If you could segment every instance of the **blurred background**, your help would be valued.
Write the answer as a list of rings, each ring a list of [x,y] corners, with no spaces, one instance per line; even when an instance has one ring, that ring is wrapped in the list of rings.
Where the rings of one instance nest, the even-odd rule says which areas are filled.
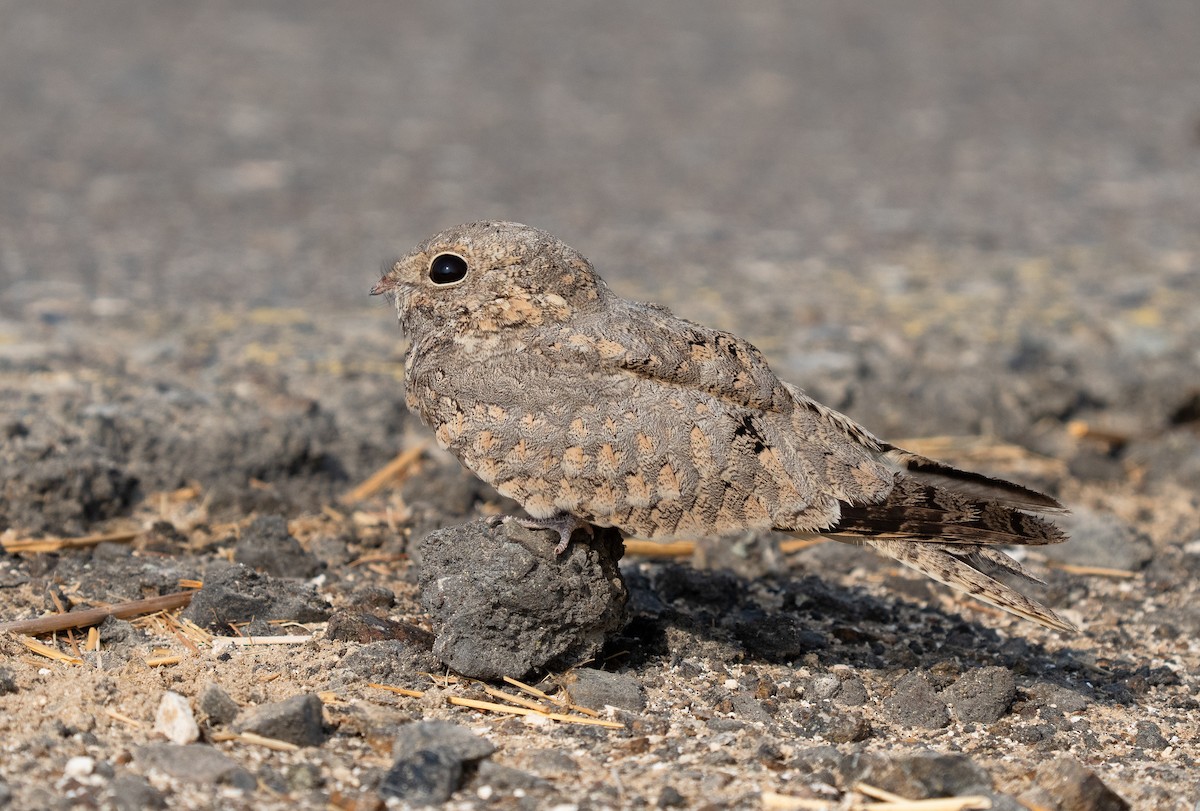
[[[1200,303],[1200,7],[1194,0],[926,2],[582,2],[223,2],[176,4],[122,0],[102,3],[0,3],[0,344],[25,341],[21,323],[105,325],[147,313],[172,321],[298,306],[315,321],[341,310],[364,313],[388,341],[399,342],[385,304],[365,297],[383,265],[432,232],[462,221],[503,217],[545,227],[585,253],[620,293],[663,301],[685,316],[742,332],[766,350],[779,372],[884,430],[1017,430],[1047,415],[1061,418],[1095,406],[1163,398],[1154,381],[1172,385],[1197,364]],[[974,370],[949,393],[893,399],[915,368],[935,374]],[[1058,398],[1039,412],[1005,416],[1012,385],[994,376],[1014,372],[1046,382],[1022,402]]]

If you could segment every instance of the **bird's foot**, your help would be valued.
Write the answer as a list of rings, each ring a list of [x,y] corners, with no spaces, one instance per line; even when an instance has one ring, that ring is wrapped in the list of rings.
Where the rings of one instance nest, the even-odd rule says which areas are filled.
[[[584,530],[589,538],[593,537],[593,528],[591,524],[571,514],[562,513],[552,517],[543,519],[533,518],[517,518],[510,516],[505,516],[501,520],[506,523],[511,520],[515,520],[522,526],[529,529],[551,529],[558,533],[559,541],[554,550],[555,555],[562,555],[568,547],[572,536],[575,530],[580,529]]]

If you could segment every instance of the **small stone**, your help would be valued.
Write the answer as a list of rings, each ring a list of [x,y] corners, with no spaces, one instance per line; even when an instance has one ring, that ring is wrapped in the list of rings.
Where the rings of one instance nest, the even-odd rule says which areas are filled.
[[[307,578],[315,576],[322,568],[321,562],[303,548],[297,540],[289,534],[286,521],[281,516],[259,516],[243,530],[234,550],[234,561],[276,577]]]
[[[645,697],[643,688],[640,682],[628,675],[587,668],[578,668],[569,672],[563,682],[572,703],[596,710],[602,710],[606,705],[632,711],[639,711],[645,707]]]
[[[168,691],[164,693],[156,712],[154,729],[175,744],[189,744],[199,739],[199,728],[194,718],[190,705],[185,697],[173,691]]]
[[[463,773],[462,761],[444,751],[436,750],[421,750],[407,756],[397,759],[384,777],[379,789],[380,795],[386,798],[396,798],[414,806],[439,804],[448,801],[461,784]]]
[[[11,669],[0,666],[0,695],[15,693],[19,690],[15,675]]]
[[[11,802],[13,797],[12,790],[4,780],[0,778],[0,808],[6,808]]]
[[[862,679],[857,676],[849,676],[841,681],[841,685],[833,700],[837,704],[849,707],[856,707],[865,705],[869,699],[865,684]]]
[[[112,803],[118,811],[143,811],[143,809],[161,809],[166,807],[166,799],[162,792],[155,788],[142,776],[133,774],[123,774],[116,777],[110,785]]]
[[[1004,667],[990,666],[970,670],[941,694],[949,704],[956,718],[963,723],[994,723],[1007,713],[1016,695],[1015,681],[1011,672]]]
[[[1170,745],[1169,741],[1163,736],[1157,725],[1149,721],[1138,721],[1136,727],[1135,745],[1150,750],[1156,751],[1161,750]]]
[[[945,727],[949,722],[949,713],[945,703],[925,676],[914,670],[899,681],[893,694],[884,701],[884,711],[892,721],[904,726],[934,729]]]
[[[135,760],[144,768],[158,770],[176,779],[190,783],[227,785],[247,791],[252,790],[258,785],[255,776],[228,756],[207,745],[195,743],[184,745],[165,743],[153,743],[137,747],[134,751]]]
[[[198,699],[198,707],[203,714],[207,716],[210,723],[221,725],[231,724],[239,713],[240,708],[224,689],[213,683],[209,683],[202,689]]]
[[[687,802],[686,798],[677,790],[673,787],[668,785],[664,787],[660,793],[655,807],[662,808],[676,808],[685,806]]]
[[[988,772],[964,755],[951,755],[925,750],[910,754],[894,756],[883,753],[873,753],[851,757],[846,766],[848,782],[864,782],[911,799],[920,799],[990,793],[992,785]]]
[[[423,750],[435,750],[444,751],[460,761],[468,761],[479,760],[489,756],[495,751],[495,746],[489,741],[456,724],[439,721],[425,721],[406,724],[400,727],[394,740],[392,752],[394,758],[401,759]]]
[[[182,613],[182,617],[210,630],[226,633],[230,624],[255,620],[289,620],[302,623],[325,621],[330,615],[329,606],[311,585],[284,578],[275,578],[255,571],[243,565],[237,564],[221,567],[211,567],[205,575],[203,587],[196,593],[188,607]]]
[[[1037,771],[1037,783],[1057,804],[1059,811],[1124,811],[1130,807],[1128,803],[1105,785],[1100,778],[1074,758],[1069,756],[1061,756],[1055,760],[1045,764]]]
[[[86,756],[75,756],[68,759],[64,767],[63,774],[64,778],[70,778],[82,783],[89,782],[96,766],[96,762],[93,758]]]
[[[315,694],[305,694],[292,697],[283,701],[264,704],[246,711],[234,726],[237,732],[248,732],[302,746],[320,746],[326,739],[323,722],[323,704]]]

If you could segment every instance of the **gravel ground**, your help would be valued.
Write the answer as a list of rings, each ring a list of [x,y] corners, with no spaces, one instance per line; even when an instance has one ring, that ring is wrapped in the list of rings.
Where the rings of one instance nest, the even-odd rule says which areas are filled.
[[[1200,171],[1200,7],[1189,0],[980,4],[823,2],[734,8],[715,2],[465,4],[202,3],[173,7],[124,1],[97,5],[3,3],[0,31],[0,541],[0,622],[169,594],[195,579],[205,584],[181,618],[106,619],[94,651],[85,631],[39,638],[81,664],[53,660],[0,633],[0,808],[346,808],[450,801],[455,807],[790,807],[782,796],[845,805],[860,780],[911,798],[984,794],[1000,809],[1193,808],[1200,796]],[[478,520],[513,508],[437,452],[402,405],[401,339],[392,314],[365,295],[383,263],[445,225],[495,216],[548,228],[588,255],[615,289],[751,338],[782,375],[881,434],[942,458],[1048,489],[1071,506],[1072,543],[1026,560],[1047,578],[1034,595],[1082,626],[1074,637],[1043,630],[959,598],[861,550],[831,543],[782,553],[774,538],[746,538],[670,560],[631,556],[585,647],[553,646],[558,633],[512,640],[514,661],[545,649],[555,687],[618,728],[513,717],[447,704],[447,697],[490,699],[479,684],[445,679],[450,618],[429,584],[459,542],[482,551],[463,576],[485,574],[489,544],[505,535],[543,583],[613,582],[610,555],[574,548],[557,575],[530,539]],[[49,552],[16,550],[16,540],[130,531],[133,537]],[[346,494],[404,452],[411,462],[395,482],[368,496]],[[223,644],[231,626],[273,645]],[[420,698],[383,691],[371,683],[424,691]]]

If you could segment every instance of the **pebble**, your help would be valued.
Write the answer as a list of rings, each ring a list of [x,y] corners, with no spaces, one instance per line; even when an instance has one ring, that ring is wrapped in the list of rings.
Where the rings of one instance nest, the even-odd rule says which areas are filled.
[[[429,533],[419,544],[421,601],[432,616],[437,637],[432,651],[446,666],[465,676],[487,680],[506,676],[519,678],[540,669],[564,669],[596,656],[609,636],[625,626],[627,592],[617,564],[624,547],[616,530],[597,529],[594,539],[574,541],[563,555],[554,554],[555,533],[525,529],[516,521],[500,524],[478,521]]]
[[[986,770],[964,755],[946,754],[929,750],[921,750],[913,753],[896,755],[879,752],[852,756],[842,765],[848,783],[864,782],[911,799],[919,799],[989,793],[992,788],[992,781]]]
[[[240,707],[223,688],[213,683],[208,683],[202,689],[198,698],[198,708],[208,718],[209,722],[218,725],[228,725],[232,723],[240,711]]]
[[[947,706],[928,679],[918,671],[914,670],[900,680],[896,685],[894,693],[883,701],[884,711],[891,721],[904,726],[934,729],[947,726],[950,720]]]
[[[323,719],[323,703],[315,694],[303,694],[282,701],[260,705],[242,713],[234,728],[237,732],[248,732],[301,746],[319,746],[326,741]]]
[[[996,666],[989,666],[970,670],[943,692],[941,696],[947,700],[956,719],[962,723],[994,723],[1008,712],[1016,696],[1015,678],[1008,669]]]
[[[1051,762],[1046,763],[1038,770],[1036,781],[1039,787],[1046,792],[1057,805],[1059,811],[1123,811],[1130,807],[1126,801],[1106,786],[1097,775],[1071,756],[1064,755]]]
[[[460,760],[479,760],[489,756],[495,751],[495,746],[488,740],[457,724],[439,721],[420,721],[406,724],[400,727],[393,742],[392,755],[396,758],[402,758],[422,750],[438,750],[447,752]]]
[[[255,776],[232,759],[208,745],[196,743],[181,745],[166,743],[152,743],[137,747],[134,751],[135,761],[145,769],[155,769],[184,782],[203,784],[226,785],[248,791],[258,786]]]
[[[4,667],[0,667],[0,695],[15,693],[19,690],[15,676],[12,670]]]
[[[640,682],[628,675],[587,668],[577,668],[566,675],[564,685],[573,703],[595,710],[602,710],[606,705],[632,711],[639,711],[645,707],[645,699],[644,690]]]
[[[444,803],[462,784],[465,764],[487,758],[495,751],[495,746],[489,741],[456,724],[438,721],[406,723],[399,729],[393,743],[393,764],[385,776],[379,790],[381,796],[397,798],[414,805]]]
[[[462,761],[443,751],[421,750],[408,756],[397,759],[384,777],[378,791],[385,798],[395,798],[416,806],[440,804],[448,801],[461,784],[463,773]]]
[[[200,732],[187,698],[173,691],[166,691],[163,695],[156,712],[154,729],[175,744],[187,744],[198,740]]]
[[[118,811],[142,811],[146,809],[161,809],[167,807],[166,798],[163,793],[150,784],[144,777],[134,774],[122,774],[114,778],[110,785],[112,803]]]

